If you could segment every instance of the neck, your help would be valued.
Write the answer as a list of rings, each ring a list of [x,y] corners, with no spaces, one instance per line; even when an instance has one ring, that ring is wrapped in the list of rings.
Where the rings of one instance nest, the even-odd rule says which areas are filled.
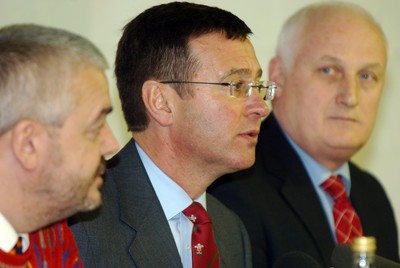
[[[138,134],[134,134],[133,137],[143,150],[157,166],[160,169],[170,178],[182,188],[193,199],[198,198],[201,194],[205,192],[207,188],[213,181],[219,177],[211,173],[212,168],[206,167],[204,163],[198,163],[193,156],[193,152],[186,153],[172,144],[167,140],[162,140],[158,137],[156,138],[152,138],[152,133],[144,133]]]

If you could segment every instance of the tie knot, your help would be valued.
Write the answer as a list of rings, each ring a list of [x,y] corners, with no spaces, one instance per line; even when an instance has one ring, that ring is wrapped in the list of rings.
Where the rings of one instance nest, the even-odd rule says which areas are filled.
[[[190,220],[194,223],[200,224],[209,223],[211,222],[210,218],[207,212],[202,205],[198,202],[193,202],[190,206],[186,208],[183,212],[189,220]]]
[[[321,187],[328,193],[329,193],[334,200],[341,199],[342,197],[346,197],[346,191],[345,187],[343,183],[340,175],[336,176],[332,176],[334,175],[331,176],[321,184]]]

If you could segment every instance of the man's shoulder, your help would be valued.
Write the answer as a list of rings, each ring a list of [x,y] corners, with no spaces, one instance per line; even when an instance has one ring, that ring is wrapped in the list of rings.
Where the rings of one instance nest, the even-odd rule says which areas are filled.
[[[238,217],[232,210],[227,207],[220,201],[215,197],[210,194],[207,193],[207,209],[210,214],[215,214],[222,218],[236,218]]]
[[[380,190],[378,191],[383,191],[383,188],[381,184],[377,178],[371,173],[370,172],[363,169],[353,162],[351,160],[349,163],[350,174],[351,178],[351,182],[352,188],[359,188],[357,187],[367,188],[367,187],[374,191],[373,189]]]

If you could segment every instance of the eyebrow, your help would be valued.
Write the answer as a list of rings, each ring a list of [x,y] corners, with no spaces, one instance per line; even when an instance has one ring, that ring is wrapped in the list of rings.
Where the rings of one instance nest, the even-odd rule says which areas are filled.
[[[108,114],[112,112],[113,108],[111,107],[106,107],[108,108],[103,108],[93,121],[93,122],[97,122],[101,120],[102,120],[102,118],[107,116]]]
[[[321,57],[320,60],[329,61],[331,61],[337,63],[342,63],[343,61],[336,57],[331,56],[327,55],[325,55]]]
[[[236,74],[244,76],[243,75],[251,76],[251,72],[250,69],[246,69],[242,68],[243,69],[232,69],[222,78],[224,79],[229,76]],[[261,69],[258,69],[257,74],[256,72],[256,77],[258,78],[262,76],[262,72],[263,73]]]
[[[369,63],[365,65],[364,65],[362,69],[375,68],[385,69],[383,68],[385,67],[381,64],[377,62],[375,63]],[[332,56],[326,55],[325,55],[321,57],[321,60],[326,60],[331,61],[337,63],[343,63],[343,61],[338,58]]]

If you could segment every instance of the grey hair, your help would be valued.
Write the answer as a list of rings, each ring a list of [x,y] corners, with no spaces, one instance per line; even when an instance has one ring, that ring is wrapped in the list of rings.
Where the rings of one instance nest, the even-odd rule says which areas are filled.
[[[304,33],[304,28],[312,15],[320,11],[328,10],[347,11],[359,16],[372,23],[380,33],[387,47],[387,43],[385,35],[380,25],[367,10],[355,4],[341,1],[330,1],[328,2],[316,3],[303,7],[287,19],[282,28],[278,38],[276,53],[283,61],[286,67],[287,68],[292,65],[294,57],[297,53],[295,44],[298,43],[300,35]]]
[[[79,69],[89,65],[104,70],[108,68],[107,61],[97,47],[85,38],[65,30],[31,24],[20,24],[0,28],[0,136],[20,120],[29,119],[37,121],[47,125],[61,126],[70,113],[75,109],[76,103],[71,87],[74,76]]]

